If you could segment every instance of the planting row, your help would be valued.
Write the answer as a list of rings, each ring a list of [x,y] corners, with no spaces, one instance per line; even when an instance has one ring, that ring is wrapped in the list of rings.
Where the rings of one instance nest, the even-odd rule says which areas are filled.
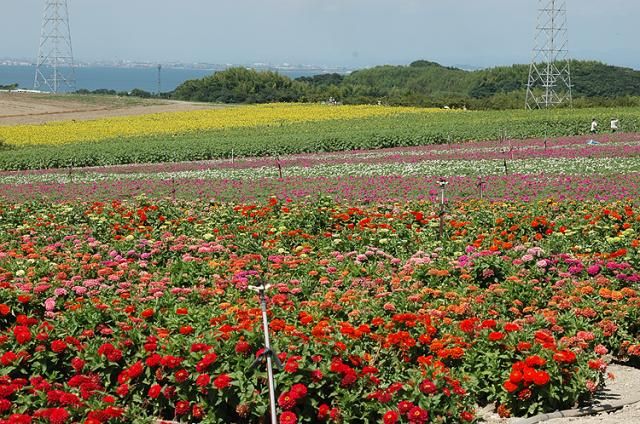
[[[5,140],[0,158],[0,169],[7,170],[80,167],[139,163],[172,162],[255,156],[430,145],[475,140],[495,140],[505,136],[517,139],[578,135],[588,133],[590,120],[594,115],[603,121],[615,112],[605,109],[577,110],[561,110],[550,112],[447,112],[435,113],[431,110],[400,108],[307,106],[281,105],[276,106],[242,107],[210,111],[188,112],[201,115],[156,115],[111,121],[93,121],[22,127],[0,127],[0,138]],[[637,109],[626,109],[616,113],[623,124],[622,130],[633,132],[640,127]],[[71,140],[59,140],[57,133]],[[208,127],[211,121],[222,123]]]
[[[291,199],[315,199],[326,197],[339,201],[364,202],[422,200],[439,201],[440,196],[439,177],[415,175],[391,175],[311,177],[287,177],[286,171],[284,179],[272,178],[237,180],[221,179],[159,179],[152,176],[139,179],[99,179],[84,183],[75,181],[73,174],[67,177],[61,177],[62,182],[33,182],[21,184],[0,184],[0,199],[11,202],[42,200],[54,201],[89,200],[103,201],[111,199],[127,200],[139,197],[181,199],[205,199],[211,202],[238,202],[265,201],[274,196],[282,200]],[[457,176],[447,177],[446,200],[483,199],[493,201],[528,201],[549,198],[560,200],[570,199],[583,201],[596,200],[604,201],[634,199],[640,197],[640,173],[635,173],[594,175],[570,175],[522,174],[494,175],[479,177]]]

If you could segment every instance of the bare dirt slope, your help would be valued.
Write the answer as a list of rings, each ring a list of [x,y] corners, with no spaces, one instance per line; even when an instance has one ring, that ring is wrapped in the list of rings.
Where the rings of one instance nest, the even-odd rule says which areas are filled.
[[[108,117],[137,115],[154,113],[196,110],[218,108],[223,106],[204,103],[186,102],[162,100],[150,100],[112,96],[74,95],[64,95],[0,92],[0,125],[35,124],[66,120],[88,120]]]

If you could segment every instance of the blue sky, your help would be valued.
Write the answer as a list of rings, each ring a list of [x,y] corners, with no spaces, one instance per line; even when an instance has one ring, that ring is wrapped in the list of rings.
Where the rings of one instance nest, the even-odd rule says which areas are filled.
[[[536,0],[69,0],[72,33],[75,55],[80,60],[130,60],[226,63],[252,63],[256,62],[337,65],[359,67],[387,63],[398,64],[420,59],[434,60],[449,65],[491,66],[500,64],[527,63],[530,59],[538,4]],[[582,59],[594,59],[640,69],[640,49],[637,20],[640,15],[640,2],[636,0],[567,0],[571,56]],[[40,31],[43,0],[3,0],[0,30],[0,57],[36,57]]]

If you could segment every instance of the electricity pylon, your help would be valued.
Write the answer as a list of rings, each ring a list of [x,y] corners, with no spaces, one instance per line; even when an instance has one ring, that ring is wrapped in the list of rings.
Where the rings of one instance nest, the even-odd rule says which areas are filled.
[[[73,52],[71,40],[68,9],[67,0],[46,0],[43,15],[41,35],[35,75],[34,89],[48,91],[55,93],[62,91],[75,91],[75,78]]]
[[[551,108],[565,103],[572,104],[572,91],[570,65],[568,46],[568,32],[566,6],[566,0],[539,0],[540,7],[538,17],[533,55],[529,73],[525,105],[526,109]]]

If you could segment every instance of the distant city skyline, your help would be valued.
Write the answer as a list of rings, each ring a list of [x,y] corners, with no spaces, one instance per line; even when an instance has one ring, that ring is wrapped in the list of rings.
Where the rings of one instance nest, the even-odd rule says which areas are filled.
[[[180,2],[169,0],[111,0],[107,3],[97,0],[68,0],[75,59],[84,62],[113,62],[125,60],[150,63],[273,64],[308,65],[357,68],[386,64],[407,64],[414,60],[425,59],[451,66],[481,67],[530,62],[538,4],[538,0],[449,0],[445,2],[434,0],[238,0],[216,4],[207,0]],[[567,0],[570,48],[572,58],[596,60],[640,69],[640,47],[637,43],[636,17],[640,15],[640,3],[627,0]],[[3,23],[0,27],[0,58],[35,58],[39,39],[43,1],[6,0],[3,6]]]

